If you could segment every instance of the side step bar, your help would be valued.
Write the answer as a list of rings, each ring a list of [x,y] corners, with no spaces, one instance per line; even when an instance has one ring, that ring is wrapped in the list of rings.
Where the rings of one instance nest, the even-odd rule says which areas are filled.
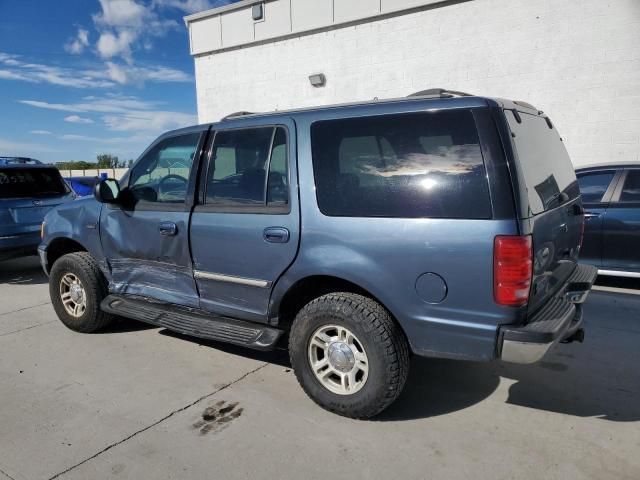
[[[224,342],[259,350],[273,350],[284,331],[268,326],[230,318],[216,316],[204,311],[149,300],[143,297],[120,295],[110,295],[101,302],[101,309],[105,312],[133,319],[168,329],[185,335]]]

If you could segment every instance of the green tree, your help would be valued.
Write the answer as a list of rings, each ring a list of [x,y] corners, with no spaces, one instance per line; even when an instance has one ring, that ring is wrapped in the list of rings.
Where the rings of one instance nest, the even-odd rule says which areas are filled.
[[[98,168],[120,168],[125,166],[125,162],[120,162],[117,156],[109,154],[98,154],[97,157],[97,164]]]
[[[63,170],[82,170],[93,169],[97,168],[97,165],[98,164],[84,161],[68,161],[66,162],[57,162],[56,165],[57,168]]]

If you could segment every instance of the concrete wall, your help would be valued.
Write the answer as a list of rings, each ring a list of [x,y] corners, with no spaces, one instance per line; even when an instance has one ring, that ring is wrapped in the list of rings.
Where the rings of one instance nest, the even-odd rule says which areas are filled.
[[[79,170],[60,170],[61,175],[66,178],[68,177],[81,176],[98,176],[102,173],[106,173],[109,178],[114,178],[119,180],[128,170],[127,168],[119,168],[115,169],[101,169]]]
[[[238,46],[292,34],[298,34],[314,29],[329,27],[410,8],[437,3],[441,0],[246,0],[185,17],[190,33],[191,54],[195,55]],[[263,19],[253,20],[252,9],[253,5],[261,5],[263,9]]]
[[[261,111],[401,96],[426,88],[440,87],[528,101],[549,114],[561,133],[576,165],[609,161],[631,162],[640,160],[640,0],[474,0],[405,14],[268,42],[196,56],[195,61],[199,118],[201,122],[214,121],[231,112],[242,110]],[[326,88],[313,88],[306,77],[318,71],[327,76]],[[392,0],[381,0],[382,4],[392,4]]]

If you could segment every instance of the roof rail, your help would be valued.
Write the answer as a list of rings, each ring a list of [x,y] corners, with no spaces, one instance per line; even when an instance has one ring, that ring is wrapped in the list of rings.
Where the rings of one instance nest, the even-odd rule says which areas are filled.
[[[440,88],[433,88],[431,89],[424,90],[410,94],[408,97],[415,97],[432,96],[443,98],[459,97],[470,96],[474,95],[467,93],[453,90],[449,90]]]
[[[255,112],[243,111],[237,111],[239,112],[234,112],[223,117],[221,120],[222,121],[244,116],[251,115],[255,114]]]

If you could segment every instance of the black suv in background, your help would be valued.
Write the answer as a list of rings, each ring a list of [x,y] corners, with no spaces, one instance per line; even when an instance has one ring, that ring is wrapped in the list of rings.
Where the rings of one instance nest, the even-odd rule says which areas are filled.
[[[640,165],[603,165],[583,168],[576,170],[584,205],[586,222],[585,226],[584,241],[580,256],[581,261],[598,267],[600,275],[640,278]]]

